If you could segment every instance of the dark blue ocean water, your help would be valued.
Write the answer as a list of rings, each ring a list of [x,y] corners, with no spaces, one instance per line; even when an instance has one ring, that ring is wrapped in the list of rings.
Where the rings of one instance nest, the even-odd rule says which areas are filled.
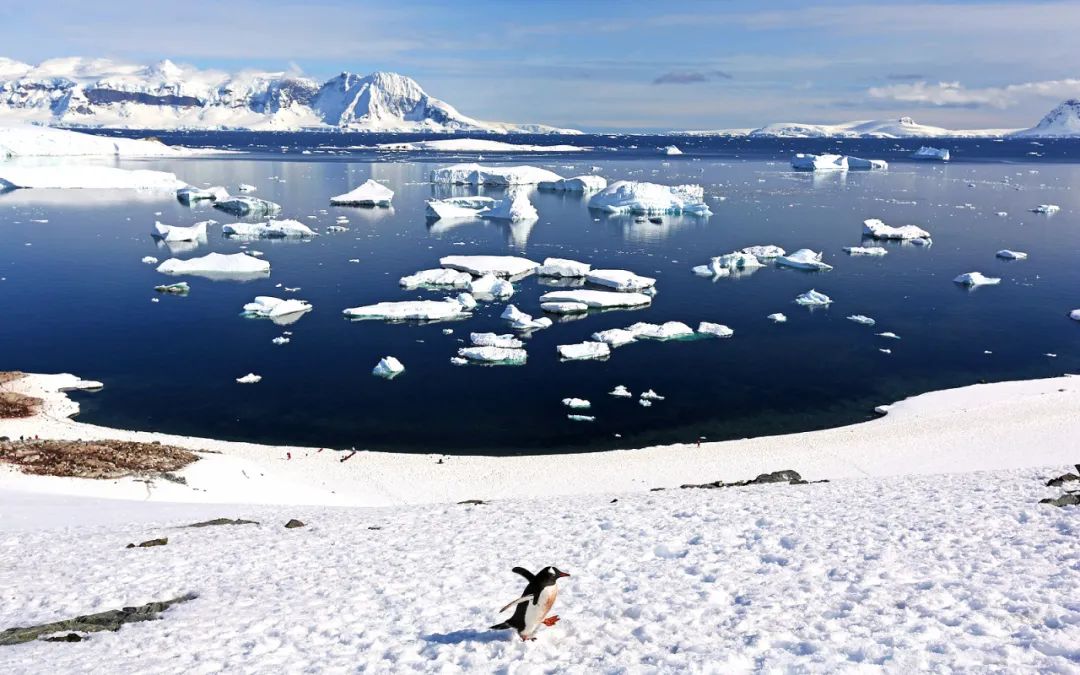
[[[148,234],[155,219],[178,226],[224,216],[211,208],[185,208],[170,195],[121,191],[14,191],[0,196],[0,368],[42,372],[70,371],[107,384],[100,393],[79,396],[86,422],[226,438],[339,447],[458,453],[554,452],[781,433],[855,422],[871,417],[873,406],[920,392],[984,381],[1051,376],[1080,369],[1080,324],[1066,317],[1080,302],[1080,143],[962,140],[937,141],[954,152],[949,165],[905,161],[920,141],[797,141],[628,136],[513,138],[514,142],[571,142],[605,149],[574,155],[487,156],[485,163],[533,163],[569,176],[595,168],[606,177],[704,185],[711,218],[665,217],[662,226],[589,212],[582,197],[534,193],[541,219],[530,228],[478,222],[447,227],[424,218],[424,200],[441,193],[426,181],[431,167],[471,158],[345,149],[390,139],[361,134],[158,134],[169,142],[230,147],[244,152],[220,158],[125,161],[120,166],[170,170],[192,184],[255,184],[259,195],[284,205],[284,214],[321,230],[345,214],[351,230],[303,242],[257,242],[274,268],[269,279],[240,283],[189,278],[191,295],[151,302],[153,285],[174,280],[139,262],[143,256],[170,257]],[[470,330],[506,332],[499,304],[485,305],[467,322],[425,325],[345,321],[343,307],[442,294],[399,289],[398,277],[436,265],[441,255],[472,253],[570,257],[657,277],[659,291],[650,309],[596,314],[533,334],[525,367],[455,367],[448,362]],[[632,344],[617,350],[607,362],[559,363],[554,346],[583,340],[596,330],[664,320],[720,322],[736,330],[730,340]],[[770,268],[742,278],[711,281],[690,275],[690,266],[753,243],[822,250],[835,270],[817,274]],[[840,248],[859,243],[863,218],[921,225],[935,235],[932,248],[891,245],[885,258],[849,258]],[[891,161],[890,171],[814,176],[789,171],[791,152],[833,150]],[[258,294],[303,298],[316,308],[293,325],[290,345],[272,345],[282,327],[239,317],[241,306]],[[396,191],[393,209],[332,208],[327,201],[369,178],[381,181]],[[618,384],[667,396],[649,409],[605,394]],[[534,277],[519,282],[512,302],[534,314],[545,287]],[[969,292],[952,283],[954,275],[975,270],[1003,278],[1002,285]],[[560,400],[568,395],[590,399],[595,424],[570,422]],[[390,382],[369,375],[378,358],[390,354],[405,362],[407,373]],[[811,287],[833,296],[832,307],[812,312],[791,302]],[[241,250],[213,227],[207,244],[180,257]],[[993,255],[1004,247],[1029,252],[1026,261],[1004,262]],[[1059,203],[1062,212],[1049,217],[1027,211],[1040,203]],[[855,312],[876,318],[873,329],[844,319]],[[684,156],[662,157],[656,148],[675,142]],[[264,376],[256,386],[234,383],[248,371]],[[765,320],[774,311],[789,315],[786,325]],[[897,332],[900,342],[874,337],[880,331]],[[284,295],[277,284],[302,290]]]

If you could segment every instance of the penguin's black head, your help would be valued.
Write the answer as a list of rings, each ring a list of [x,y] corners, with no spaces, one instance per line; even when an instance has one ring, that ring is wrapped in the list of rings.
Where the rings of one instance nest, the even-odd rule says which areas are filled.
[[[550,583],[554,583],[558,579],[564,577],[570,577],[569,573],[564,572],[553,566],[547,566],[540,572],[539,576]]]

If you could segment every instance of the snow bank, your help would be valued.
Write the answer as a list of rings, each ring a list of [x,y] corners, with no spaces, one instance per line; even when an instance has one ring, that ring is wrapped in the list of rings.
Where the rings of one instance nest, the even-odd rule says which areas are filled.
[[[799,269],[817,271],[827,271],[834,268],[821,260],[823,254],[820,252],[815,252],[809,249],[800,249],[787,256],[780,256],[775,260],[778,265]]]
[[[797,153],[791,161],[791,165],[794,170],[803,171],[821,171],[844,170],[849,169],[848,164],[847,157],[834,154],[821,154],[821,155]]]
[[[185,185],[174,173],[160,171],[123,169],[105,166],[86,166],[70,165],[19,167],[0,164],[0,189],[12,189],[16,188],[37,189],[53,188],[58,189],[132,189],[175,190]]]
[[[212,252],[205,256],[183,260],[172,258],[161,263],[156,269],[160,273],[175,275],[194,275],[212,279],[231,280],[244,280],[268,276],[270,272],[270,262],[241,253],[231,254],[223,254]]]
[[[263,199],[247,196],[233,196],[227,199],[215,201],[213,207],[236,216],[273,216],[279,214],[282,209],[280,205]]]
[[[0,125],[0,157],[53,156],[154,157],[172,157],[195,153],[182,148],[173,148],[155,140],[148,140],[106,137],[37,125]]]
[[[372,374],[375,376],[387,379],[391,379],[404,372],[405,368],[403,364],[396,358],[392,356],[386,356],[380,360],[373,369]]]
[[[525,258],[512,256],[472,255],[453,255],[440,258],[439,262],[442,267],[467,272],[476,276],[491,274],[500,277],[510,277],[515,278],[530,274],[538,268],[539,264]]]
[[[950,157],[950,152],[946,149],[940,149],[928,146],[921,146],[918,150],[911,154],[911,158],[919,160],[940,161],[949,161]]]
[[[974,287],[986,285],[996,285],[1000,283],[1002,279],[987,277],[979,272],[970,272],[957,276],[954,280],[955,283],[970,287]]]
[[[615,182],[591,197],[588,203],[588,208],[614,213],[659,214],[686,214],[707,216],[712,214],[704,202],[704,191],[700,185],[685,185],[669,186],[646,182],[630,181],[623,180]]]
[[[430,175],[431,182],[438,184],[502,186],[521,185],[533,185],[543,182],[558,182],[562,177],[550,171],[540,168],[526,165],[507,167],[484,166],[472,163],[454,165],[433,170]]]
[[[337,206],[390,206],[394,193],[391,189],[369,178],[361,185],[346,193],[330,198],[330,204]]]
[[[600,342],[596,342],[587,341],[581,343],[557,346],[557,350],[559,357],[563,360],[595,360],[607,358],[610,354],[610,349],[607,344]]]
[[[542,191],[566,192],[577,193],[595,192],[605,189],[608,184],[606,179],[601,176],[595,175],[581,175],[554,181],[542,181],[537,184],[537,188]]]
[[[643,307],[651,304],[652,298],[648,295],[639,293],[627,292],[584,290],[561,290],[544,294],[540,298],[540,302],[545,304],[556,303],[578,303],[586,305],[591,309],[606,309]]]
[[[556,258],[546,258],[543,263],[537,270],[537,275],[545,277],[570,278],[577,278],[584,277],[590,272],[591,268],[590,264],[568,259]]]
[[[306,225],[296,220],[270,220],[259,223],[248,223],[240,222],[222,225],[222,235],[243,239],[260,239],[305,238],[313,237],[317,234]]]
[[[183,242],[204,241],[207,237],[207,226],[214,221],[203,221],[190,226],[184,227],[167,225],[160,222],[155,222],[151,235],[166,242]]]
[[[627,270],[607,269],[589,271],[586,276],[586,282],[594,284],[609,287],[622,292],[635,292],[651,288],[655,285],[656,279],[648,277],[641,276]]]
[[[929,232],[914,225],[906,225],[897,227],[893,226],[889,226],[879,219],[868,219],[864,221],[863,234],[875,239],[896,240],[903,240],[930,239],[931,236]]]

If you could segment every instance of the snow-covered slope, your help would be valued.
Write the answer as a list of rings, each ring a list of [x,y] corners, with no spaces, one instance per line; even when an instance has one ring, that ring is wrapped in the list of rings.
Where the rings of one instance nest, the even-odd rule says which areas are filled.
[[[1080,136],[1080,99],[1069,99],[1060,104],[1045,116],[1032,128],[1016,132],[1015,136],[1028,137],[1075,137]]]
[[[903,117],[899,119],[858,121],[829,125],[825,124],[775,123],[750,131],[747,135],[753,137],[822,138],[842,137],[899,138],[962,137],[993,137],[1006,135],[1014,130],[1005,129],[957,130],[920,124],[909,117]]]
[[[50,156],[171,157],[199,153],[215,153],[221,151],[205,150],[197,151],[185,148],[172,147],[155,140],[150,140],[104,137],[91,134],[27,124],[10,125],[0,125],[0,159],[7,157]]]
[[[565,131],[539,125],[516,125],[480,121],[462,114],[451,105],[428,95],[413,79],[394,73],[378,72],[365,76],[344,72],[324,83],[288,73],[245,71],[235,74],[178,65],[167,60],[147,66],[76,57],[47,60],[36,66],[0,58],[0,122],[28,121],[67,126],[163,129],[180,128],[240,128],[277,130],[332,127],[358,131],[449,131],[526,132]]]

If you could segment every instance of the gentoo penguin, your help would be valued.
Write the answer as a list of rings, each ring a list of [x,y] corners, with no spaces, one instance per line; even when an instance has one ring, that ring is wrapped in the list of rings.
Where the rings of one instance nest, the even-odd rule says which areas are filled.
[[[501,629],[514,628],[522,640],[534,639],[532,636],[542,623],[547,626],[552,626],[559,620],[558,616],[546,617],[557,597],[557,579],[571,575],[552,566],[547,566],[535,575],[521,567],[514,567],[511,571],[524,577],[528,582],[521,596],[501,609],[500,613],[516,606],[511,619],[492,626],[491,629]]]

